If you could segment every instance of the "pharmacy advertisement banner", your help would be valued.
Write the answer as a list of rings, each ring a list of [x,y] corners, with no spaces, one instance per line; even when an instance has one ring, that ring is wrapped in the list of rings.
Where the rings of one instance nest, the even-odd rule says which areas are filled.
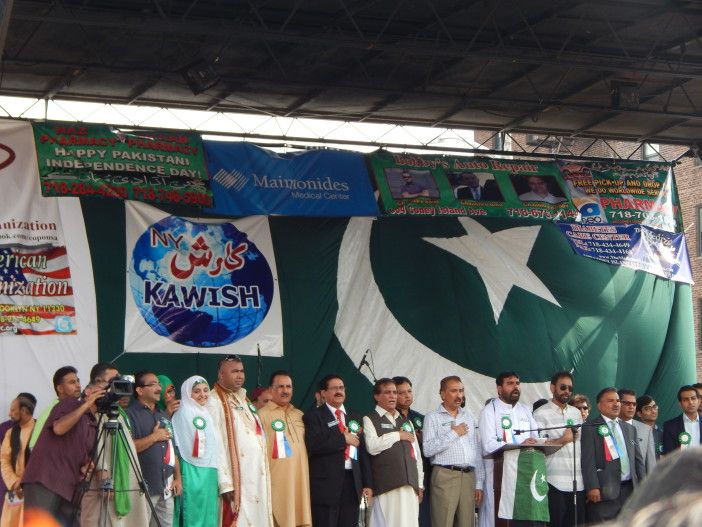
[[[283,341],[281,310],[276,265],[267,217],[254,216],[235,221],[173,216],[147,204],[127,202],[125,206],[126,221],[127,295],[124,348],[126,352],[201,353],[215,353],[256,354],[258,350],[265,356],[281,356]]]
[[[204,141],[215,205],[208,212],[235,216],[267,214],[298,216],[378,216],[378,208],[362,154],[344,151],[318,150],[281,154],[244,142],[230,142]]]
[[[570,192],[573,203],[580,213],[579,221],[588,224],[612,223],[619,224],[641,223],[650,227],[671,232],[679,232],[682,224],[681,213],[672,169],[669,164],[631,161],[607,162],[584,162],[558,161],[562,176]]]
[[[41,198],[30,176],[37,173],[31,131],[27,123],[8,123],[0,129],[0,237],[0,335],[47,335],[76,333],[76,316],[71,275],[59,208],[56,200]]]
[[[689,258],[684,233],[672,233],[642,225],[586,225],[557,222],[559,227],[577,254],[608,263],[644,271],[669,279],[692,284],[693,282]]]
[[[212,206],[212,199],[200,135],[190,133],[152,132],[122,132],[110,126],[50,123],[33,125],[39,169],[42,195],[47,196],[99,197],[199,207]]]
[[[385,215],[462,216],[574,220],[577,213],[570,200],[556,163],[548,162],[478,157],[434,156],[390,153],[382,150],[366,156],[380,195],[380,199]]]

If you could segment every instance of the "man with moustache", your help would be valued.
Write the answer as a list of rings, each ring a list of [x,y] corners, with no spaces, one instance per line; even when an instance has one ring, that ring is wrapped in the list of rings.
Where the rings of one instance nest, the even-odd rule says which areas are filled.
[[[440,389],[441,404],[426,416],[424,432],[424,452],[430,458],[433,469],[431,479],[431,526],[436,527],[451,527],[455,524],[468,527],[474,527],[475,508],[482,500],[484,480],[484,467],[480,441],[473,417],[469,412],[461,407],[464,397],[464,389],[461,379],[456,376],[450,376],[441,380]]]
[[[551,527],[572,526],[575,520],[573,497],[573,477],[575,472],[577,495],[577,515],[578,523],[584,521],[585,500],[580,461],[580,434],[578,428],[564,428],[571,425],[580,425],[582,421],[581,411],[568,404],[573,390],[573,377],[568,371],[562,371],[554,374],[551,379],[550,388],[552,395],[551,400],[534,412],[534,417],[540,428],[554,428],[542,431],[541,436],[553,440],[555,444],[562,445],[560,449],[546,456],[550,523]],[[574,450],[576,447],[575,470],[573,466]]]
[[[218,366],[218,379],[207,402],[207,407],[215,423],[222,441],[222,446],[219,450],[218,482],[221,499],[221,522],[223,526],[229,526],[236,520],[238,527],[272,527],[271,490],[270,475],[265,436],[262,424],[257,414],[258,408],[247,399],[247,390],[243,387],[245,380],[245,373],[242,359],[237,355],[228,355],[220,360]]]
[[[182,488],[179,465],[174,447],[172,426],[167,413],[157,407],[161,394],[162,386],[155,373],[145,370],[135,373],[135,399],[129,407],[127,411],[131,425],[132,436],[142,471],[158,521],[162,527],[172,526],[174,505],[173,495],[180,495]],[[149,523],[152,527],[156,525],[156,519],[152,516]]]
[[[304,414],[305,440],[309,456],[311,501],[312,507],[312,524],[316,527],[357,527],[359,519],[359,507],[362,497],[371,498],[372,494],[369,461],[362,437],[361,416],[345,408],[346,393],[343,379],[339,375],[331,374],[324,377],[319,384],[319,388],[326,402],[323,406],[309,410]]]
[[[389,378],[380,378],[374,386],[375,409],[363,418],[366,446],[370,456],[375,500],[371,518],[371,526],[404,527],[417,527],[419,504],[423,497],[423,471],[420,451],[412,423],[401,416],[397,409],[397,391],[395,383]]]
[[[424,475],[424,498],[420,504],[419,515],[419,527],[431,527],[430,506],[430,489],[429,484],[431,476],[431,465],[423,450],[423,440],[422,433],[424,421],[424,415],[411,408],[413,401],[413,385],[409,378],[402,376],[395,376],[392,379],[396,386],[397,390],[397,400],[396,407],[401,416],[405,419],[410,420],[414,428],[418,443],[422,452],[422,460]]]
[[[520,380],[518,374],[510,371],[500,373],[496,378],[497,398],[493,399],[482,409],[479,420],[479,425],[483,457],[490,456],[507,444],[517,444],[534,445],[538,444],[536,431],[515,434],[514,430],[536,430],[537,424],[533,417],[529,407],[519,402],[520,394]],[[494,459],[487,457],[485,461],[485,467],[486,475],[484,487],[485,492],[480,510],[480,527],[491,527],[495,525],[496,507],[500,503],[495,499],[494,486]]]
[[[272,398],[259,412],[264,431],[266,435],[268,455],[270,463],[273,519],[277,527],[299,527],[312,525],[309,470],[307,451],[305,443],[305,428],[302,417],[303,413],[291,404],[293,389],[292,379],[288,372],[280,370],[271,374],[269,386]]]
[[[588,421],[587,426],[583,427],[581,443],[581,458],[583,478],[586,494],[586,509],[588,522],[596,523],[614,519],[626,501],[645,474],[642,456],[638,444],[636,429],[619,419],[621,407],[616,387],[609,387],[599,391],[596,400],[598,409],[601,415]]]
[[[636,392],[630,389],[619,389],[618,393],[620,400],[620,419],[626,423],[631,425],[636,429],[639,446],[641,452],[644,460],[645,473],[647,475],[652,473],[656,465],[655,444],[651,427],[635,419],[637,405]]]
[[[46,511],[66,525],[72,525],[74,521],[74,509],[72,501],[76,493],[76,489],[89,467],[90,458],[96,438],[97,424],[94,415],[96,400],[105,394],[105,390],[97,389],[87,389],[83,400],[71,396],[63,398],[52,410],[47,418],[45,426],[31,454],[22,479],[22,486],[25,502],[25,510],[38,508]],[[75,376],[75,382],[68,383],[80,389],[80,381]]]
[[[57,404],[61,401],[68,398],[72,398],[76,399],[80,397],[81,391],[80,379],[78,377],[76,368],[69,366],[64,366],[55,371],[53,378],[53,385],[57,398],[50,403],[48,407],[44,409],[38,417],[29,442],[29,447],[30,451],[33,449],[44,427],[46,421],[50,413]]]

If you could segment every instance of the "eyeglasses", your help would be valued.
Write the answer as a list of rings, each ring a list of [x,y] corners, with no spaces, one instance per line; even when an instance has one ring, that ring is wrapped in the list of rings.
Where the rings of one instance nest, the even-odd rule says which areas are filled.
[[[161,386],[161,383],[157,381],[152,382],[148,383],[142,385],[142,387],[146,387]]]
[[[652,405],[643,406],[642,409],[643,410],[658,410],[658,405],[656,404],[654,404]]]
[[[635,406],[636,404],[636,402],[634,401],[621,401],[622,406],[623,405],[630,406]]]
[[[573,386],[571,385],[561,384],[558,388],[562,391],[573,391]]]

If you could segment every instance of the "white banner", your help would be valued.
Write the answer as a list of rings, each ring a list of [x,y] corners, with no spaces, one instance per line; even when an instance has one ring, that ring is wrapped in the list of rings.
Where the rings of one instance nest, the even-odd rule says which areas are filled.
[[[263,356],[282,356],[282,322],[276,265],[267,217],[254,216],[237,220],[223,220],[207,218],[183,218],[170,215],[152,206],[136,202],[126,202],[126,224],[127,292],[124,348],[126,352],[177,353],[185,352],[254,355],[259,347]]]
[[[1,373],[0,402],[3,412],[19,391],[29,391],[39,398],[38,411],[55,396],[52,384],[53,372],[60,367],[70,365],[76,367],[83,379],[87,379],[90,367],[97,361],[97,340],[95,295],[90,255],[79,201],[75,198],[45,198],[41,196],[34,140],[31,125],[25,122],[0,120],[0,248],[0,369]]]

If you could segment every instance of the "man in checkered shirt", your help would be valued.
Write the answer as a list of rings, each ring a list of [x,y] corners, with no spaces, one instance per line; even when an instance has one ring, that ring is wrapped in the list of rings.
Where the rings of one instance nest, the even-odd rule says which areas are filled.
[[[474,419],[468,411],[461,407],[464,397],[464,387],[459,377],[452,376],[442,379],[439,392],[443,403],[427,414],[424,421],[423,438],[424,454],[429,457],[432,465],[431,488],[431,513],[432,527],[451,527],[455,524],[464,527],[474,527],[475,508],[482,500],[485,475],[480,441]]]

